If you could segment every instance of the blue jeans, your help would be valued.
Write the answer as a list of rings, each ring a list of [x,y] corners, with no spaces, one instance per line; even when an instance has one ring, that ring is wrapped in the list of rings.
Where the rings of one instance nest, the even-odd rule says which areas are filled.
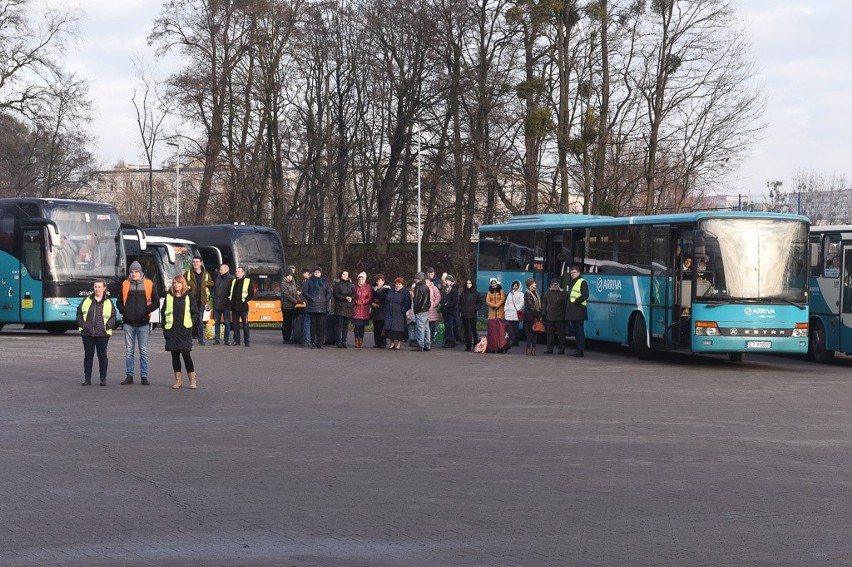
[[[225,344],[229,343],[231,323],[231,310],[222,310],[214,309],[213,314],[214,319],[215,339],[214,337],[215,342],[220,342],[220,322],[224,327],[224,340]]]
[[[138,326],[124,324],[125,348],[126,375],[130,376],[134,376],[135,370],[135,348],[137,344],[139,348],[140,366],[140,376],[144,378],[148,378],[148,347],[150,331],[148,324]]]
[[[431,347],[429,328],[429,312],[426,311],[421,313],[415,313],[415,339],[417,340],[418,346],[425,349]]]

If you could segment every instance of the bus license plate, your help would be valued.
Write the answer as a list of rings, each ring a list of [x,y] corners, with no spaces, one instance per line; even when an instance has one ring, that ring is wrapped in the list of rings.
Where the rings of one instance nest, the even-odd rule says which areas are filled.
[[[761,349],[766,349],[771,348],[773,342],[769,341],[746,341],[746,348]]]

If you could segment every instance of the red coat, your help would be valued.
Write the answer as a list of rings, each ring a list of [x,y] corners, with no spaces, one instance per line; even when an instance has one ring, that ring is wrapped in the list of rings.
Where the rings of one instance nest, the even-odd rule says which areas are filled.
[[[370,320],[370,304],[372,296],[372,287],[366,283],[360,286],[357,284],[354,285],[355,293],[354,304],[355,302],[353,319],[360,320]]]

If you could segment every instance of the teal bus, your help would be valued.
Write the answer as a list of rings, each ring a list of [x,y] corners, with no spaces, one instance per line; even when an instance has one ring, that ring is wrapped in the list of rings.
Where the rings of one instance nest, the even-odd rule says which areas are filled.
[[[551,280],[557,279],[564,290],[569,278],[570,265],[581,265],[589,287],[587,339],[630,345],[639,358],[647,358],[653,350],[725,354],[735,361],[743,360],[745,353],[806,353],[808,349],[808,270],[809,266],[808,223],[807,217],[770,213],[723,212],[698,212],[681,214],[620,217],[562,214],[513,216],[507,223],[480,227],[477,260],[477,288],[483,291],[493,276],[507,289],[513,281],[534,277],[542,294]]]
[[[837,351],[848,355],[852,354],[852,225],[834,225],[830,226],[812,226],[810,230],[810,239],[812,259],[810,277],[810,344],[809,357],[819,362],[829,362]]]
[[[115,208],[111,204],[74,200],[39,198],[0,198],[0,330],[6,324],[22,324],[27,328],[44,329],[51,333],[61,333],[76,327],[76,310],[83,298],[90,294],[95,280],[105,279],[109,295],[117,299],[121,280],[125,276],[126,262],[122,239],[122,224]],[[144,234],[137,226],[123,225],[135,231],[144,248]]]

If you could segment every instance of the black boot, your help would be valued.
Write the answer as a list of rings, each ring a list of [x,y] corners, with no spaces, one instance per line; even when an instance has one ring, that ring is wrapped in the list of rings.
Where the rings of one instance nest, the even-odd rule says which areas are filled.
[[[120,383],[122,385],[132,385],[134,381],[134,380],[133,376],[128,374],[125,379],[125,380]]]

